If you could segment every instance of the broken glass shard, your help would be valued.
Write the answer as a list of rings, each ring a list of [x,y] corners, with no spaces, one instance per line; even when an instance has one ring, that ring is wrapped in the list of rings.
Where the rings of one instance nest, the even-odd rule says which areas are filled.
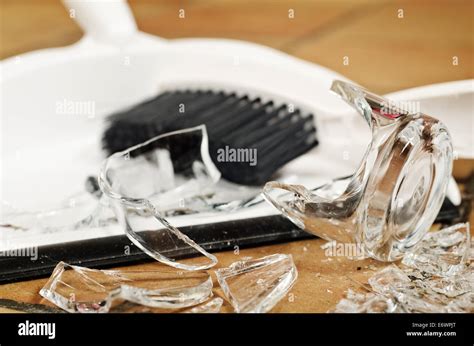
[[[164,134],[121,152],[111,155],[104,164],[99,177],[100,188],[109,199],[119,222],[132,242],[150,256],[163,263],[180,269],[197,270],[210,268],[217,263],[217,259],[193,241],[191,235],[178,228],[167,219],[170,216],[178,216],[198,213],[227,212],[263,202],[259,188],[236,185],[220,179],[220,174],[209,155],[207,134],[205,125]],[[201,261],[192,265],[177,261],[184,255],[192,257],[200,256]],[[195,219],[187,219],[191,224],[196,223]]]
[[[429,232],[416,247],[405,255],[402,262],[403,264],[434,275],[445,277],[454,275],[466,269],[467,264],[469,260],[471,243],[470,234],[469,223],[462,223],[437,231]]]
[[[69,198],[58,205],[56,209],[44,210],[22,210],[15,207],[5,201],[1,201],[0,212],[0,227],[8,227],[25,230],[32,229],[43,229],[45,233],[63,230],[69,228],[73,228],[94,213],[98,206],[98,202],[97,198],[86,192],[81,192]]]
[[[345,298],[340,301],[333,312],[340,313],[382,313],[397,312],[397,304],[393,300],[388,297],[371,293],[365,294],[353,292],[350,288],[347,293]]]
[[[404,290],[396,291],[393,295],[400,305],[401,311],[409,313],[428,313],[445,312],[445,305],[442,301],[438,300],[439,296],[433,295],[428,291],[421,289],[414,288],[414,289],[403,291]]]
[[[395,288],[402,288],[408,286],[411,282],[410,278],[399,268],[395,265],[391,265],[387,267],[374,274],[368,281],[373,291],[379,293],[383,294],[392,292]]]
[[[470,292],[474,292],[474,267],[471,265],[464,271],[454,276],[445,278],[435,278],[430,281],[431,285],[430,286],[433,291],[437,292],[449,297],[457,297]]]
[[[47,283],[40,291],[40,295],[59,307],[69,312],[90,313],[104,313],[121,304],[125,301],[154,308],[173,309],[181,309],[199,304],[207,300],[212,294],[212,281],[209,275],[203,272],[181,272],[166,270],[152,270],[140,271],[96,270],[60,262],[56,267]]]
[[[406,306],[412,304],[411,308],[425,310],[424,306],[428,303],[422,299],[422,295],[426,288],[416,283],[420,282],[416,276],[416,274],[408,275],[397,266],[392,264],[376,273],[368,280],[372,290],[381,296],[385,299],[389,299],[398,303],[398,308],[402,311],[406,311]]]
[[[210,300],[195,307],[193,307],[182,312],[187,313],[219,313],[223,304],[223,299],[218,297],[217,297]]]
[[[145,306],[126,301],[122,303],[116,305],[108,312],[115,313],[219,313],[222,306],[223,302],[222,298],[212,298],[200,304],[195,306],[182,309],[171,308],[166,309],[162,308],[157,308]]]
[[[169,223],[164,216],[169,202],[185,204],[187,199],[212,193],[214,185],[220,179],[220,174],[209,156],[207,134],[204,125],[199,127],[172,132],[153,138],[146,142],[110,156],[104,164],[99,177],[99,184],[105,195],[109,197],[118,220],[133,243],[150,256],[163,263],[180,269],[191,270],[209,269],[217,263],[217,258],[203,249],[188,236]],[[184,254],[191,256],[200,255],[200,262],[191,265],[176,261]]]
[[[164,134],[143,143],[113,155],[107,160],[102,177],[116,193],[124,197],[135,199],[147,199],[165,216],[188,214],[206,211],[233,210],[246,205],[263,201],[260,188],[235,184],[220,178],[221,174],[213,163],[208,151],[208,139],[205,125]]]
[[[213,211],[231,211],[263,202],[260,187],[238,185],[219,178],[220,174],[212,166],[213,164],[206,160],[192,167],[194,175],[178,171],[187,167],[183,164],[185,159],[196,160],[198,155],[195,149],[186,159],[177,156],[176,151],[184,151],[185,144],[194,145],[182,133],[173,137],[180,137],[176,140],[170,140],[164,144],[165,148],[155,147],[157,141],[141,145],[130,151],[125,151],[123,156],[128,164],[121,164],[116,167],[110,167],[108,178],[112,180],[116,185],[120,185],[120,193],[130,197],[144,196],[148,197],[163,216],[171,216]],[[102,194],[95,177],[89,176],[85,181],[85,186],[83,190],[61,202],[56,209],[40,210],[21,210],[5,200],[1,200],[0,226],[25,230],[30,229],[41,229],[46,233],[88,227],[96,227],[115,222],[115,218],[111,218],[109,214],[113,214],[106,204],[98,202]],[[209,173],[211,179],[207,182],[205,176]],[[155,155],[149,152],[155,149]],[[205,172],[199,175],[203,167]],[[174,166],[175,162],[178,166],[178,170]],[[196,180],[202,178],[200,182]]]
[[[433,275],[410,268],[406,268],[404,271],[410,279],[409,283],[398,284],[394,285],[389,289],[390,293],[399,303],[402,311],[407,312],[435,313],[440,312],[467,312],[474,308],[471,301],[466,298],[473,290],[474,286],[473,276],[469,269],[461,272],[457,275],[449,277],[441,277]]]
[[[236,312],[247,313],[262,313],[270,311],[286,294],[290,290],[297,278],[297,270],[295,266],[291,255],[280,254],[276,254],[257,259],[252,259],[235,262],[230,266],[216,271],[216,275],[219,283],[224,293]]]
[[[404,267],[400,268],[393,264],[375,273],[369,280],[370,289],[373,293],[365,294],[349,291],[346,298],[342,299],[336,307],[335,312],[395,312],[418,313],[435,313],[456,312],[472,313],[474,309],[474,266],[471,265],[454,275],[446,277],[437,276],[425,271],[410,267]],[[458,243],[459,236],[455,235],[437,245],[442,249],[446,250],[454,243]]]

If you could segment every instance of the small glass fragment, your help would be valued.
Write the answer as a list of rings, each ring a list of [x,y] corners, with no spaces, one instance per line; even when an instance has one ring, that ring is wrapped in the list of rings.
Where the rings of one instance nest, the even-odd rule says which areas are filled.
[[[182,309],[170,308],[167,309],[150,307],[137,304],[126,301],[113,307],[109,312],[116,313],[179,313],[219,313],[221,308],[223,304],[223,299],[218,297],[216,298],[212,298],[198,305]]]
[[[297,278],[297,270],[295,266],[291,255],[280,254],[276,254],[257,259],[234,262],[231,266],[216,271],[216,275],[219,283],[222,288],[224,293],[234,308],[235,312],[248,313],[262,313],[270,311],[285,295],[292,287]]]
[[[459,274],[452,277],[446,278],[437,278],[432,280],[431,289],[436,292],[443,294],[449,297],[457,297],[470,292],[474,292],[474,267],[471,265],[463,272]]]
[[[203,272],[158,271],[153,270],[139,271],[97,270],[59,262],[47,283],[40,291],[40,295],[59,307],[69,312],[90,313],[104,313],[125,301],[154,308],[173,309],[181,309],[202,303],[212,295],[212,281],[209,275]]]
[[[417,313],[443,313],[447,312],[466,313],[474,313],[474,267],[471,265],[456,275],[448,277],[441,277],[412,268],[400,268],[393,264],[376,273],[369,279],[370,289],[374,292],[369,294],[356,293],[349,290],[346,297],[340,301],[336,307],[334,312],[394,312]]]
[[[474,313],[474,263],[469,263],[471,259],[472,245],[470,234],[469,223],[456,225],[434,232],[430,232],[415,249],[404,256],[402,263],[407,266],[400,268],[393,264],[375,273],[369,280],[373,293],[363,294],[348,290],[346,298],[342,299],[335,308],[335,312],[395,312],[418,313]]]
[[[218,297],[217,297],[210,300],[209,301],[195,307],[185,310],[184,313],[219,313],[223,304],[223,299]]]
[[[349,289],[347,293],[345,298],[340,301],[333,312],[338,313],[381,313],[396,312],[397,308],[397,304],[391,299],[382,295],[372,294],[374,293],[365,294],[357,293]]]
[[[410,280],[408,276],[399,268],[395,265],[391,265],[374,274],[368,281],[373,291],[381,294],[390,293],[393,289],[398,287],[400,288],[405,287],[410,284]]]
[[[410,290],[402,290],[394,292],[393,296],[397,298],[396,299],[400,305],[400,311],[408,313],[428,313],[445,312],[445,303],[441,300],[439,300],[440,297],[435,294],[431,294],[430,291],[426,291],[418,288],[414,288]]]
[[[469,223],[462,223],[436,231],[427,233],[423,240],[411,251],[405,255],[402,262],[403,264],[431,274],[444,277],[448,277],[456,274],[466,269],[469,260],[471,243],[470,234]]]
[[[187,214],[229,212],[264,202],[259,187],[243,186],[225,181],[210,157],[207,131],[205,125],[195,127],[166,133],[123,151],[112,154],[104,163],[99,176],[99,186],[104,195],[109,199],[118,221],[131,241],[144,252],[158,261],[178,269],[193,270],[207,269],[217,264],[217,258],[194,241],[191,236],[180,229],[167,218],[171,216],[184,216],[185,221]],[[183,254],[199,258],[201,262],[190,265],[179,261]],[[191,217],[187,220],[197,221]]]

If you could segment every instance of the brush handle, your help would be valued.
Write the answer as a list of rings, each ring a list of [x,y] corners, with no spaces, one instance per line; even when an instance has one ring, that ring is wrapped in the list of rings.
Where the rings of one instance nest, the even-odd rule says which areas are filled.
[[[125,0],[97,1],[63,0],[64,4],[69,11],[70,17],[74,19],[82,29],[86,36],[90,37],[102,43],[119,44],[127,41],[138,32],[137,26],[129,6]]]

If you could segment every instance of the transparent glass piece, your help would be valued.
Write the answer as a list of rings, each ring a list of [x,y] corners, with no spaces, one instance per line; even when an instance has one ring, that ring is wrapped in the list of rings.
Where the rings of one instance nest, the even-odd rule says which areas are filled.
[[[347,293],[345,298],[340,301],[332,312],[339,313],[386,313],[397,312],[397,304],[391,299],[385,296],[371,293],[365,294],[353,292],[350,288]]]
[[[403,264],[431,274],[444,277],[454,275],[465,270],[469,261],[471,243],[469,223],[463,223],[439,230],[427,233],[423,240],[411,251],[406,254],[402,261]]]
[[[470,266],[456,275],[448,277],[441,277],[409,267],[400,268],[394,265],[390,265],[374,274],[369,280],[370,287],[374,293],[365,294],[348,291],[347,297],[341,300],[336,307],[335,312],[396,312],[419,313],[466,312],[474,312],[474,267]]]
[[[261,188],[234,184],[220,178],[220,173],[212,162],[208,152],[208,139],[205,126],[198,127],[172,132],[155,137],[146,142],[111,156],[104,167],[107,171],[102,175],[115,193],[130,199],[148,199],[164,216],[186,214],[224,209],[228,211],[241,207],[257,198]]]
[[[218,297],[217,297],[210,300],[195,307],[182,311],[185,313],[219,313],[223,304],[223,299]]]
[[[458,275],[452,277],[446,278],[439,278],[429,281],[430,287],[433,291],[444,295],[451,298],[458,297],[465,294],[470,292],[474,292],[474,272],[472,269],[467,272],[464,272]]]
[[[391,286],[389,292],[399,302],[400,306],[404,312],[424,312],[428,313],[449,312],[467,312],[474,309],[471,299],[465,298],[472,293],[474,288],[474,274],[472,268],[468,267],[466,270],[462,271],[457,275],[444,278],[417,269],[407,268],[403,270],[410,279],[411,283],[399,283]]]
[[[109,312],[114,313],[178,313],[219,313],[222,306],[223,302],[222,298],[216,297],[218,298],[212,298],[204,302],[194,306],[182,309],[172,308],[158,308],[141,305],[127,301],[114,306]]]
[[[40,291],[40,295],[59,307],[69,312],[90,313],[100,313],[107,312],[125,301],[154,308],[173,309],[179,309],[196,305],[202,303],[212,295],[212,280],[208,274],[203,272],[181,272],[161,270],[157,271],[148,270],[144,271],[95,270],[60,262],[56,267],[46,285]]]
[[[232,211],[257,204],[263,201],[260,187],[239,185],[220,179],[220,173],[209,162],[210,158],[205,152],[207,144],[207,137],[203,135],[203,147],[201,151],[190,148],[188,153],[184,144],[194,145],[198,139],[184,136],[179,132],[167,137],[178,137],[173,140],[164,140],[162,136],[151,142],[124,152],[123,158],[128,160],[125,164],[116,158],[111,160],[107,177],[119,189],[118,193],[134,198],[146,197],[164,217],[207,212]],[[89,227],[102,227],[117,221],[106,200],[101,198],[102,192],[97,185],[95,177],[86,178],[84,191],[78,193],[59,204],[58,209],[31,211],[21,210],[4,200],[1,201],[0,227],[9,227],[23,230],[40,229],[45,233]],[[185,160],[195,161],[192,174],[183,171],[186,167]],[[188,156],[184,158],[177,155],[184,153],[172,151],[176,146]],[[164,142],[165,150],[159,147],[160,138]],[[199,127],[193,130],[200,131]]]
[[[393,295],[400,305],[400,309],[404,312],[411,313],[440,313],[445,312],[447,301],[439,296],[428,293],[430,292],[419,288],[417,289],[396,291]]]
[[[132,242],[150,256],[163,263],[180,269],[197,270],[210,268],[217,263],[216,257],[206,251],[165,219],[164,214],[173,203],[185,203],[190,198],[205,196],[213,191],[215,183],[219,180],[220,176],[209,155],[207,133],[204,126],[192,128],[168,133],[151,139],[144,143],[112,155],[105,162],[99,178],[99,184],[105,195],[109,197],[119,222]],[[188,264],[178,262],[177,258],[185,253],[191,256],[200,254],[200,263]]]
[[[446,127],[436,119],[420,113],[412,114],[394,106],[392,102],[359,87],[340,81],[334,81],[331,89],[357,110],[370,126],[372,133],[372,140],[359,167],[353,175],[347,178],[341,178],[313,190],[309,190],[303,186],[269,182],[264,186],[264,198],[297,225],[309,232],[328,240],[362,244],[366,253],[373,258],[384,261],[393,261],[399,259],[420,241],[435,219],[444,199],[452,168],[452,145],[450,136]]]
[[[224,293],[234,308],[235,312],[246,313],[264,313],[270,311],[285,295],[290,290],[297,278],[297,270],[295,266],[291,255],[280,254],[276,254],[261,258],[239,261],[226,268],[216,270],[216,276],[221,287]]]
[[[247,186],[235,184],[221,179],[210,188],[205,193],[184,198],[172,199],[167,200],[165,205],[162,204],[158,206],[164,216],[188,215],[191,214],[211,212],[231,212],[263,202],[263,198],[261,195],[261,187]]]
[[[392,292],[394,289],[407,287],[412,283],[408,275],[395,265],[391,265],[374,274],[368,281],[371,287],[375,292],[383,294]]]
[[[90,217],[96,210],[98,206],[98,202],[97,198],[86,192],[82,192],[73,196],[59,204],[58,209],[30,211],[32,210],[21,210],[11,206],[7,201],[2,201],[0,220],[0,227],[10,227],[25,230],[36,228],[40,228],[47,232],[51,232],[61,230],[67,228],[74,228],[76,224],[79,224]]]

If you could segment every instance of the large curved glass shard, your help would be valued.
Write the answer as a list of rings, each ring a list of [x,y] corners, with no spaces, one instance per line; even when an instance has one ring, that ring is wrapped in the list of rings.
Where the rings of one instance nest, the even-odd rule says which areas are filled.
[[[246,313],[264,313],[269,311],[284,297],[294,284],[297,278],[297,270],[295,266],[291,255],[280,254],[276,254],[257,259],[253,259],[235,262],[230,266],[216,271],[216,275],[219,283],[222,288],[224,293],[234,308],[235,312]]]
[[[210,300],[195,307],[190,308],[185,310],[181,312],[185,313],[219,313],[223,304],[223,299],[218,297],[210,299]]]
[[[182,272],[166,270],[148,270],[140,271],[96,270],[60,262],[56,267],[46,285],[40,290],[40,295],[67,312],[88,313],[104,313],[109,311],[125,301],[149,307],[167,309],[180,309],[197,305],[207,300],[212,294],[212,280],[206,272]]]
[[[165,219],[165,214],[177,204],[185,207],[188,200],[211,195],[220,176],[209,155],[207,132],[203,125],[162,135],[122,152],[114,154],[107,159],[100,174],[99,181],[101,189],[110,199],[118,220],[131,241],[150,256],[163,263],[180,269],[191,270],[207,269],[217,263],[216,257],[210,254]],[[176,260],[185,253],[191,256],[200,255],[201,261],[189,265]]]

